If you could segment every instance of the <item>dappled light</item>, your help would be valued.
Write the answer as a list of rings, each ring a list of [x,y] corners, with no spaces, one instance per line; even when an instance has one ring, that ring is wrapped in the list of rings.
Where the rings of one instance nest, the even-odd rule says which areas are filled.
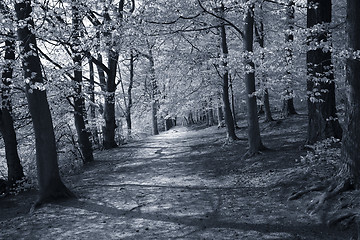
[[[215,127],[198,130],[193,130],[183,127],[178,127],[169,132],[124,145],[116,150],[95,152],[95,163],[86,167],[80,175],[67,178],[67,183],[79,199],[49,204],[29,215],[25,212],[14,214],[8,213],[1,218],[1,237],[5,239],[27,237],[46,239],[142,239],[322,239],[339,239],[342,233],[326,228],[317,217],[308,215],[302,210],[306,207],[301,203],[288,202],[289,191],[303,182],[293,179],[302,177],[307,168],[306,164],[296,164],[295,159],[299,159],[303,151],[296,150],[285,158],[280,157],[286,152],[281,148],[287,149],[287,137],[279,138],[278,142],[270,145],[275,151],[243,161],[239,160],[246,147],[244,141],[225,146],[222,137],[224,130]],[[23,197],[17,196],[12,199],[2,199],[1,204],[8,202],[7,208],[20,208],[18,201]],[[300,131],[290,129],[292,142],[299,145],[304,140]],[[294,122],[300,127],[304,122],[304,118],[300,117],[290,119],[288,125]],[[264,132],[269,138],[278,133],[273,127]]]

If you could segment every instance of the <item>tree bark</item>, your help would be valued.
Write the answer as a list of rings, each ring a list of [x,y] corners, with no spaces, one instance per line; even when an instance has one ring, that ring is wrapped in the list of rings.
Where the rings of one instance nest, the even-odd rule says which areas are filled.
[[[130,52],[130,76],[128,90],[127,88],[128,102],[126,108],[126,114],[127,131],[128,137],[131,137],[132,124],[131,117],[132,101],[132,91],[134,79],[134,55],[132,49]]]
[[[282,114],[285,118],[286,117],[290,115],[298,114],[297,113],[294,106],[293,97],[293,91],[291,85],[292,81],[293,81],[291,72],[293,56],[293,51],[291,45],[294,39],[294,34],[293,36],[295,13],[295,8],[294,6],[295,4],[293,0],[289,0],[286,7],[287,10],[286,15],[287,24],[288,28],[288,32],[285,33],[285,41],[287,45],[285,48],[286,64],[286,69],[287,67],[286,74],[287,77],[286,82],[286,88],[284,91],[284,97],[282,110]]]
[[[224,113],[225,123],[227,131],[227,138],[230,140],[237,140],[238,138],[236,135],[235,130],[235,126],[229,99],[229,73],[227,63],[228,49],[227,42],[225,25],[224,21],[222,21],[220,27],[221,44],[222,56],[222,75],[223,79],[222,90],[222,96],[224,107]],[[224,6],[222,5],[220,9],[220,13],[223,17],[224,13]]]
[[[262,97],[265,115],[265,122],[268,122],[273,121],[272,115],[270,107],[269,95],[267,85],[267,79],[264,70],[261,74],[261,82],[263,86]],[[261,49],[264,49],[265,41],[265,37],[264,26],[262,17],[260,17],[259,23],[255,25],[256,41],[258,42]],[[265,57],[265,53],[262,53],[261,58],[261,62],[263,62]],[[260,8],[261,14],[263,14],[262,4],[261,3]]]
[[[252,3],[251,5],[247,6],[246,12],[244,32],[244,51],[246,55],[244,60],[245,72],[245,80],[246,90],[247,98],[246,96],[247,106],[248,135],[249,148],[246,155],[251,156],[257,153],[264,148],[261,140],[260,133],[258,118],[257,109],[257,105],[255,91],[255,66],[253,61],[250,56],[253,51],[253,43],[254,13],[254,7]]]
[[[91,59],[89,59],[89,67],[90,77],[89,75],[90,82],[89,91],[91,104],[90,105],[90,118],[92,122],[91,133],[93,141],[93,145],[97,146],[98,147],[100,143],[99,138],[99,134],[97,129],[96,118],[95,96],[95,78],[94,67],[93,63]]]
[[[119,52],[116,46],[117,43],[111,39],[113,33],[109,30],[104,34],[107,39],[108,47],[108,52],[107,50],[108,58],[108,66],[109,72],[107,78],[106,85],[106,89],[104,109],[104,115],[105,125],[103,129],[103,147],[106,149],[110,149],[118,146],[117,145],[115,139],[115,131],[116,127],[115,114],[115,97],[116,85],[115,81],[119,56]],[[119,21],[122,23],[123,20],[124,0],[119,1],[119,7],[118,11]],[[104,14],[105,23],[109,25],[111,20],[107,9],[105,9]]]
[[[6,157],[8,170],[8,185],[11,187],[16,185],[16,181],[23,179],[24,177],[23,169],[20,160],[17,149],[17,144],[16,133],[14,128],[14,124],[12,116],[12,107],[10,95],[10,86],[12,82],[13,72],[13,64],[15,60],[15,40],[9,39],[5,41],[5,54],[4,58],[6,62],[2,72],[1,102],[0,119],[0,130],[4,140]],[[0,3],[0,11],[4,11],[4,15],[10,14],[6,10],[2,3]],[[10,37],[15,37],[13,31],[9,32]]]
[[[159,134],[158,123],[158,118],[157,114],[159,107],[159,103],[158,96],[159,92],[157,83],[156,78],[155,69],[155,65],[153,55],[151,49],[149,49],[149,58],[148,58],[150,65],[150,70],[151,94],[151,100],[152,120],[152,125],[153,135],[157,135]]]
[[[231,107],[233,119],[235,129],[238,128],[237,123],[236,113],[235,108],[235,99],[233,87],[233,82],[232,77],[229,73],[230,93],[231,91]]]
[[[318,47],[314,50],[309,50],[307,54],[308,78],[307,83],[308,101],[308,128],[307,141],[310,145],[317,141],[332,137],[340,139],[342,138],[342,130],[337,118],[335,98],[335,86],[331,53],[330,51],[326,51]],[[327,37],[331,34],[328,25],[331,21],[331,0],[308,0],[307,21],[307,27],[310,28],[318,24],[322,24],[324,29],[314,32],[309,38],[309,45],[312,41],[318,44],[321,42],[327,43],[331,45],[330,41]],[[317,5],[317,7],[312,6]]]
[[[347,95],[344,130],[344,137],[342,143],[342,160],[344,164],[344,169],[346,174],[350,174],[351,179],[353,184],[356,189],[360,189],[360,130],[359,126],[360,120],[360,60],[349,57],[346,64],[347,69],[346,78],[348,91],[346,91]],[[360,2],[357,0],[347,0],[347,20],[348,42],[348,47],[349,51],[360,51],[360,45]]]
[[[19,26],[17,33],[21,51],[23,55],[22,64],[26,86],[26,94],[29,108],[32,119],[35,134],[36,146],[36,159],[38,176],[39,192],[39,199],[36,205],[56,199],[62,198],[75,197],[63,183],[60,177],[59,172],[55,139],[52,120],[50,112],[42,73],[40,60],[38,54],[35,36],[30,29],[34,29],[34,23],[31,15],[32,9],[30,0],[22,0],[15,3],[15,10],[18,21],[26,23]]]
[[[80,44],[81,18],[80,13],[75,0],[72,0],[72,21],[73,27],[72,40],[72,44],[71,48],[73,55],[73,61],[75,66],[74,75],[74,89],[75,93],[74,100],[74,119],[78,137],[78,141],[84,163],[92,162],[94,160],[93,156],[93,152],[92,145],[90,139],[91,134],[86,127],[86,117],[85,100],[83,96],[82,85],[82,63],[80,50]]]

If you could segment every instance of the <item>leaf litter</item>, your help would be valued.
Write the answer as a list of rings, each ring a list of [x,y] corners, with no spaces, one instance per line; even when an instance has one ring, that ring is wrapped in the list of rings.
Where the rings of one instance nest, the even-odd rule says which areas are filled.
[[[346,229],[328,228],[319,217],[305,213],[307,201],[287,201],[292,192],[298,190],[322,177],[333,174],[330,167],[326,168],[327,161],[305,163],[298,160],[307,153],[301,148],[306,130],[306,117],[299,115],[284,120],[280,123],[261,123],[263,141],[271,150],[242,161],[242,156],[246,151],[247,141],[238,141],[224,145],[225,130],[216,127],[196,128],[177,127],[162,134],[126,144],[116,149],[96,152],[94,163],[84,167],[83,172],[77,175],[65,177],[66,183],[79,198],[75,200],[48,204],[31,214],[27,213],[36,198],[35,190],[25,193],[0,199],[0,239],[250,239],[350,239],[355,234],[354,229]],[[242,127],[236,132],[240,136],[246,136],[246,128]],[[323,169],[319,174],[315,169]]]

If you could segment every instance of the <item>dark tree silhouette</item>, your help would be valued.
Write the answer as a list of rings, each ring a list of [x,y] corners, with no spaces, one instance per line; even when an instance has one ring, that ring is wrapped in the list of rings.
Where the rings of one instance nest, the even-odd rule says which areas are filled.
[[[1,98],[0,121],[0,130],[4,140],[6,157],[8,170],[8,186],[14,186],[18,180],[21,180],[24,176],[23,170],[18,153],[17,148],[17,144],[16,133],[14,127],[14,122],[12,116],[12,106],[11,99],[10,86],[12,82],[13,72],[13,65],[15,58],[15,51],[16,45],[15,40],[15,36],[14,32],[10,30],[8,33],[9,38],[5,40],[5,54],[4,58],[6,62],[5,67],[4,65],[2,73]],[[9,19],[10,21],[11,17],[7,8],[1,1],[0,3],[0,12]]]
[[[342,135],[342,130],[336,114],[335,91],[335,86],[331,52],[318,47],[316,49],[312,49],[307,52],[308,78],[307,82],[308,100],[308,131],[307,142],[311,144],[317,141],[330,137],[341,139]],[[328,37],[331,33],[328,25],[331,21],[331,11],[332,7],[331,0],[308,0],[307,19],[307,27],[310,28],[318,24],[322,24],[321,30],[315,31],[309,37],[309,44],[320,44],[320,42],[331,44]]]
[[[222,59],[223,57],[222,63],[223,71],[222,76],[223,80],[222,89],[222,95],[224,107],[224,117],[227,130],[227,138],[230,140],[237,140],[238,138],[236,135],[235,130],[235,126],[229,99],[229,74],[227,64],[228,47],[227,45],[226,32],[225,25],[224,21],[221,21],[220,32],[221,39],[221,43]],[[220,12],[221,16],[224,16],[224,8],[223,4],[220,8]]]
[[[81,42],[80,40],[81,28],[81,19],[80,12],[77,5],[76,1],[72,0],[72,23],[73,27],[72,40],[72,44],[71,48],[73,55],[73,61],[75,65],[74,74],[74,87],[75,93],[73,105],[74,109],[74,115],[75,125],[77,132],[78,137],[78,141],[84,162],[91,162],[94,160],[93,156],[93,152],[92,145],[90,139],[91,134],[87,128],[85,118],[86,120],[85,100],[83,95],[82,86],[82,58],[80,50],[80,46]]]
[[[289,0],[286,7],[286,18],[287,26],[288,30],[285,35],[285,40],[288,45],[285,49],[285,57],[286,63],[288,70],[286,72],[287,77],[289,82],[286,87],[285,92],[284,101],[283,99],[282,115],[286,117],[290,115],[292,115],[297,114],[297,113],[294,106],[293,97],[293,91],[291,87],[291,81],[293,81],[291,74],[291,72],[289,69],[291,67],[293,59],[293,49],[291,48],[291,44],[294,40],[294,36],[292,32],[294,29],[295,12],[295,8],[294,6],[295,4],[293,0]]]
[[[344,163],[343,173],[346,177],[350,173],[351,182],[356,189],[360,189],[360,130],[359,126],[360,120],[360,64],[359,60],[352,57],[347,59],[347,70],[346,79],[348,86],[345,117],[344,131],[344,135],[342,143],[342,159]],[[360,51],[360,45],[360,2],[357,0],[347,0],[347,20],[348,42],[348,49],[351,51]]]
[[[57,159],[57,154],[52,119],[47,99],[46,91],[44,88],[44,81],[41,69],[41,65],[37,48],[35,35],[31,29],[34,29],[34,23],[31,15],[32,9],[30,0],[24,0],[20,1],[16,1],[15,6],[16,15],[19,22],[23,22],[25,24],[20,24],[17,31],[18,38],[22,55],[22,64],[23,72],[26,84],[26,94],[29,108],[32,119],[35,134],[36,146],[36,159],[38,176],[39,192],[39,198],[35,206],[37,206],[45,202],[61,198],[75,197],[74,195],[63,183],[60,177]]]
[[[244,31],[244,51],[246,55],[244,62],[245,68],[245,76],[247,109],[248,132],[248,136],[249,148],[245,156],[251,156],[255,154],[266,147],[263,146],[261,139],[257,110],[257,105],[255,91],[255,67],[254,63],[249,55],[253,52],[253,48],[254,34],[253,32],[254,28],[254,7],[251,3],[246,10],[245,24]]]

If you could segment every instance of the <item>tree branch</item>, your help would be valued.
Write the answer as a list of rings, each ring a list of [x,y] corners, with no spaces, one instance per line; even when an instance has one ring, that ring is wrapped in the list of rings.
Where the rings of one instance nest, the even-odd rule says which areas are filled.
[[[244,38],[244,34],[243,31],[230,21],[227,19],[223,17],[219,16],[214,13],[209,11],[202,5],[201,0],[198,0],[199,5],[205,13],[206,13],[225,22],[235,29],[241,36],[243,38]]]

